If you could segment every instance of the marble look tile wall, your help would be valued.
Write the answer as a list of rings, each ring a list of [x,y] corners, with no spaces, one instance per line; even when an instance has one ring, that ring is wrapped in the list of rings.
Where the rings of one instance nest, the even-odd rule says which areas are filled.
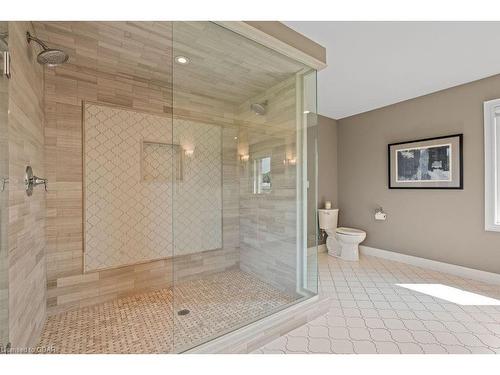
[[[82,114],[82,102],[87,101],[107,105],[115,105],[154,114],[172,114],[172,82],[167,73],[171,73],[171,23],[164,22],[36,22],[35,26],[39,37],[69,53],[71,59],[68,64],[45,70],[45,100],[46,122],[45,132],[46,174],[50,181],[50,188],[47,194],[47,266],[48,310],[49,314],[116,298],[118,294],[134,293],[149,288],[163,287],[172,281],[172,268],[179,277],[190,278],[199,273],[213,272],[238,265],[237,232],[236,204],[234,195],[226,193],[226,186],[238,186],[236,144],[228,141],[234,134],[235,123],[233,113],[234,105],[215,99],[197,96],[187,92],[176,92],[174,120],[189,120],[222,126],[222,175],[224,186],[222,202],[223,248],[191,255],[174,264],[165,260],[148,262],[140,265],[99,272],[83,273],[83,225]],[[64,286],[68,277],[72,284]]]
[[[9,43],[12,62],[12,77],[9,82],[9,116],[8,120],[9,132],[9,220],[8,237],[9,259],[9,329],[10,341],[14,348],[30,347],[36,344],[46,316],[46,275],[45,206],[47,193],[41,188],[35,189],[31,198],[26,195],[24,180],[25,167],[31,165],[36,175],[44,177],[46,173],[44,161],[44,118],[43,95],[44,84],[43,67],[36,62],[36,50],[26,43],[26,31],[34,32],[30,22],[9,22]]]
[[[239,108],[238,118],[241,122],[240,137],[240,154],[249,156],[241,163],[240,186],[240,265],[242,269],[279,288],[290,293],[295,293],[297,288],[296,274],[297,248],[296,218],[297,210],[296,172],[297,166],[293,160],[297,158],[296,147],[296,99],[295,76],[268,90],[262,94],[242,104]],[[262,157],[271,157],[271,192],[256,195],[253,190],[253,160]],[[267,100],[267,114],[257,117],[250,109],[250,103],[259,103]]]
[[[7,239],[9,214],[8,213],[8,183],[4,185],[4,178],[8,178],[9,172],[8,118],[8,79],[5,77],[0,77],[0,346],[5,345],[8,341],[8,243]],[[0,32],[8,30],[8,22],[0,22]],[[0,55],[0,64],[4,62]]]
[[[38,36],[56,48],[61,48],[70,54],[69,63],[45,70],[45,109],[46,119],[45,136],[46,174],[50,182],[50,188],[47,194],[47,275],[49,292],[57,286],[57,278],[81,275],[83,270],[83,195],[82,142],[82,101],[89,101],[122,106],[158,114],[171,113],[172,100],[169,79],[160,72],[154,73],[161,66],[167,69],[170,61],[168,53],[171,40],[171,26],[167,23],[148,22],[139,24],[123,22],[36,22],[35,26]],[[142,52],[152,63],[140,64],[138,60]],[[132,54],[131,47],[142,43],[141,53]]]

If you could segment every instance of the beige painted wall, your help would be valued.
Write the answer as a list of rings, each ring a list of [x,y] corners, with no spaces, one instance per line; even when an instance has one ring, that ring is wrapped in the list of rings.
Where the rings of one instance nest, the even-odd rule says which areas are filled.
[[[500,273],[500,233],[484,232],[484,222],[483,101],[500,98],[500,75],[491,77],[344,119],[338,120],[338,135],[340,224],[366,230],[367,236],[364,245],[482,270]],[[445,135],[455,133],[464,133],[464,190],[389,190],[387,184],[387,143]],[[373,216],[376,205],[382,205],[389,216],[386,222],[376,222]]]

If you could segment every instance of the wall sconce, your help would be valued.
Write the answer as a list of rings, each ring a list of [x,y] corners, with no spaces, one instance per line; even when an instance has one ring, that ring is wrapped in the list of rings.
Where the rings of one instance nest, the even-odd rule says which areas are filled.
[[[188,157],[192,157],[194,153],[194,150],[192,149],[188,149],[184,150],[185,155]]]
[[[243,154],[245,155],[240,155],[240,161],[245,162],[249,160],[249,155],[247,154]]]
[[[289,158],[284,160],[283,159],[283,164],[286,166],[292,166],[296,165],[296,158]]]

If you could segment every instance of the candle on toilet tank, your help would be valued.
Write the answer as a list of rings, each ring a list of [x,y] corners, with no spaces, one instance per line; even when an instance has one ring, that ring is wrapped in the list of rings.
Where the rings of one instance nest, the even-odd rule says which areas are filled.
[[[325,204],[325,209],[331,209],[332,206],[331,201],[326,201]]]

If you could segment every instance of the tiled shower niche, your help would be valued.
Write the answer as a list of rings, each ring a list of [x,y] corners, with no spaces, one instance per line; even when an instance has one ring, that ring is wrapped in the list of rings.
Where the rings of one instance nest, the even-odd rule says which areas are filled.
[[[182,181],[183,163],[183,154],[180,145],[178,145],[156,142],[142,141],[141,164],[141,180],[146,183],[165,182],[171,182],[174,178],[178,181]]]

